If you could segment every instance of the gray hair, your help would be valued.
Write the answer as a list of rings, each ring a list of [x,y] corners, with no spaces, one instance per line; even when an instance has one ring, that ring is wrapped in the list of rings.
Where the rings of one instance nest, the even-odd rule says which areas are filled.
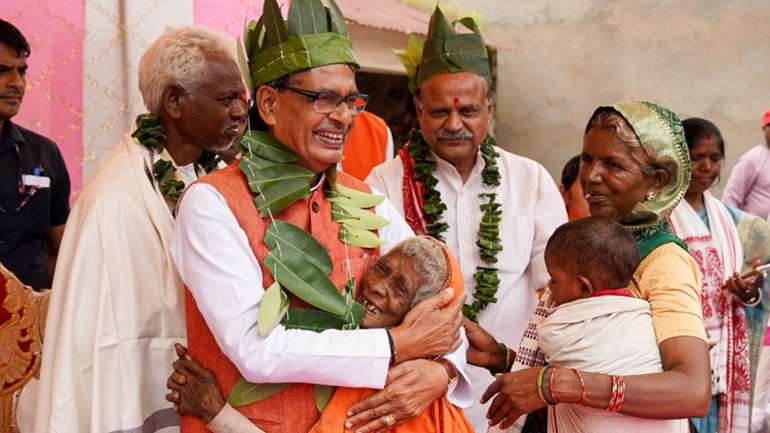
[[[413,266],[419,275],[422,283],[418,289],[412,302],[412,307],[427,298],[436,294],[442,287],[449,278],[448,262],[440,244],[434,239],[424,236],[416,236],[403,241],[398,245],[404,257],[412,259]]]
[[[139,88],[146,106],[150,113],[158,114],[162,104],[163,93],[168,86],[175,84],[188,91],[192,91],[204,81],[207,75],[207,67],[206,62],[211,60],[230,61],[237,63],[235,42],[223,34],[200,27],[186,26],[177,28],[170,28],[153,43],[141,58],[139,65]]]
[[[623,143],[630,149],[632,158],[640,165],[642,172],[645,176],[652,177],[656,174],[656,168],[653,163],[654,157],[643,145],[639,139],[636,133],[626,119],[619,113],[610,107],[606,109],[599,109],[590,120],[585,131],[587,133],[594,127],[602,129],[608,129],[613,130],[619,140]]]

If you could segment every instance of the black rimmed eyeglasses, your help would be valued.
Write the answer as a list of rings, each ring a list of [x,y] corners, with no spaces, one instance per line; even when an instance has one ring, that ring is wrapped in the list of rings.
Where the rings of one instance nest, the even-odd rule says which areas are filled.
[[[361,93],[353,93],[344,97],[335,91],[325,90],[319,92],[311,91],[287,86],[282,88],[306,97],[310,99],[314,102],[313,106],[315,112],[322,114],[328,114],[334,112],[340,104],[344,102],[350,110],[352,115],[356,115],[364,111],[368,102],[369,96]]]

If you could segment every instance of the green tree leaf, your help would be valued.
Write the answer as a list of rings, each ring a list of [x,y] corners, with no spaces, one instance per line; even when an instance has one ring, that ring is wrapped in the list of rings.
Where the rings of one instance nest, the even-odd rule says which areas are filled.
[[[325,33],[329,31],[327,12],[320,0],[293,0],[290,5],[287,24],[289,35],[300,35],[321,33]]]
[[[349,35],[348,27],[343,14],[335,0],[329,0],[328,3],[329,4],[328,8],[331,25],[331,31],[339,34],[347,38]]]
[[[250,189],[255,192],[263,191],[268,188],[280,182],[292,179],[303,179],[307,184],[314,176],[313,172],[301,166],[285,164],[277,164],[262,168],[261,170],[254,170],[247,176]]]
[[[328,404],[336,388],[328,385],[323,385],[315,384],[314,387],[314,395],[317,409],[321,414]]]
[[[227,401],[231,406],[236,407],[244,406],[258,402],[286,389],[290,384],[255,384],[247,382],[244,378],[240,378],[233,387],[228,397]]]
[[[319,243],[309,234],[305,231],[289,223],[279,220],[275,220],[268,228],[264,238],[264,242],[270,250],[275,250],[278,246],[282,254],[283,252],[292,251],[304,260],[318,268],[325,276],[332,272],[333,266],[332,262],[325,248]]]
[[[244,153],[248,153],[279,163],[290,163],[298,160],[297,154],[281,143],[274,137],[266,132],[251,130],[244,134],[240,141],[240,145]]]
[[[244,49],[246,49],[242,43],[240,38],[237,38],[236,43],[236,49],[239,68],[250,95],[253,93],[253,83],[249,69],[248,64],[246,57],[244,53]]]
[[[390,224],[388,220],[368,210],[365,210],[341,203],[334,203],[332,206],[332,216],[334,221],[342,223],[351,227],[366,230],[374,230],[383,228]]]
[[[276,214],[292,204],[298,199],[309,196],[310,190],[309,184],[305,179],[297,178],[280,182],[262,191],[262,194],[256,196],[254,200],[261,217],[267,217],[269,213]]]
[[[285,42],[289,39],[286,27],[279,7],[276,0],[265,0],[263,14],[264,25],[266,29],[263,50],[270,47],[278,45]]]
[[[263,296],[259,306],[257,323],[258,327],[258,332],[260,336],[264,337],[268,336],[273,329],[282,319],[289,307],[289,301],[287,296],[281,289],[280,284],[274,282],[266,291]]]
[[[303,260],[303,256],[298,255],[292,250],[281,251],[281,255],[279,258],[277,249],[269,252],[264,261],[265,265],[279,283],[293,294],[309,304],[322,310],[343,318],[348,311],[348,306],[343,297],[325,274],[315,266],[310,266]]]
[[[385,242],[371,231],[354,228],[342,223],[340,229],[340,239],[349,244],[365,248],[373,248],[381,246]]]

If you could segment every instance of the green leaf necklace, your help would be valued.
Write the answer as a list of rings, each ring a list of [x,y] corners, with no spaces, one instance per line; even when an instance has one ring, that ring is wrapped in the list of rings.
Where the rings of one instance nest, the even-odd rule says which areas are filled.
[[[327,329],[355,329],[360,327],[364,312],[363,306],[355,300],[355,282],[350,265],[348,244],[366,248],[379,247],[383,242],[373,231],[384,227],[390,222],[368,210],[382,203],[385,197],[354,190],[337,183],[334,168],[317,179],[318,187],[325,181],[324,176],[329,176],[325,193],[328,201],[332,202],[332,220],[340,224],[340,239],[344,244],[346,260],[344,269],[348,278],[343,293],[339,292],[328,277],[334,267],[326,249],[308,232],[287,222],[275,219],[274,215],[289,207],[298,200],[308,197],[315,187],[311,185],[317,174],[296,164],[297,155],[269,134],[261,131],[248,131],[240,141],[242,153],[239,167],[247,179],[249,187],[254,195],[254,203],[261,217],[270,219],[271,223],[265,233],[264,242],[270,251],[263,262],[276,280],[266,291],[259,306],[257,324],[259,334],[265,338],[279,322],[289,329],[302,329],[320,332]],[[286,388],[287,384],[252,384],[240,378],[228,397],[228,403],[237,407],[260,401]],[[319,412],[323,410],[332,393],[332,387],[315,384],[314,393]],[[318,309],[308,310],[290,308],[287,291]]]
[[[494,265],[498,260],[499,253],[503,248],[499,235],[502,216],[501,204],[496,201],[496,192],[479,194],[486,202],[480,205],[480,209],[483,213],[478,232],[477,244],[480,255],[486,266],[477,266],[474,278],[476,283],[473,303],[464,305],[463,314],[473,321],[478,321],[478,314],[488,305],[497,301],[496,294],[500,283],[497,269]],[[413,167],[415,178],[424,185],[422,213],[425,217],[427,234],[443,241],[443,234],[450,227],[442,218],[447,206],[442,202],[440,193],[436,188],[438,181],[433,174],[436,164],[419,130],[415,129],[411,132],[408,150],[414,162]],[[500,174],[496,159],[500,155],[495,151],[495,139],[488,135],[479,147],[484,164],[481,175],[484,186],[495,187],[500,185]]]
[[[136,120],[137,128],[131,136],[152,152],[157,153],[160,158],[152,166],[152,175],[158,185],[160,191],[173,216],[179,200],[186,187],[185,183],[179,177],[176,166],[166,150],[166,143],[167,137],[158,116],[145,113],[138,116]],[[215,152],[204,150],[195,164],[208,173],[216,169],[221,160]]]

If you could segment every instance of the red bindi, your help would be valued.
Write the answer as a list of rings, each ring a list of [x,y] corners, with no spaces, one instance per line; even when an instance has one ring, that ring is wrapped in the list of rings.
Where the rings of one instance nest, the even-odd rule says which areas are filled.
[[[454,97],[453,102],[453,107],[457,109],[459,109],[461,105],[460,100],[456,97]]]

